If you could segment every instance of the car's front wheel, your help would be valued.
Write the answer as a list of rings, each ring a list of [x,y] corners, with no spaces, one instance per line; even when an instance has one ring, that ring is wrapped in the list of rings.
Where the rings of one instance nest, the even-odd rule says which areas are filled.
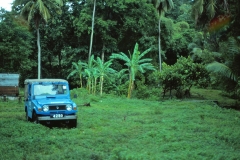
[[[72,128],[76,128],[77,126],[77,119],[73,120],[71,120],[69,124],[69,127]]]

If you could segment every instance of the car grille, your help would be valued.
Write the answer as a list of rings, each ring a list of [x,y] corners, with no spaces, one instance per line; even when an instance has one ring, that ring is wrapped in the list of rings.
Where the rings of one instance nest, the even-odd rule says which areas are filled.
[[[66,110],[66,105],[55,105],[53,106],[49,106],[49,110]]]

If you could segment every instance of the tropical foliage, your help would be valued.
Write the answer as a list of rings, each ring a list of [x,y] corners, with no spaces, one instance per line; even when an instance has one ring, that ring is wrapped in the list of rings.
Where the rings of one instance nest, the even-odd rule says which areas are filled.
[[[52,78],[68,78],[72,88],[78,87],[87,88],[92,93],[114,93],[122,95],[126,94],[131,88],[126,77],[126,66],[123,61],[110,61],[113,63],[108,66],[118,72],[111,74],[107,73],[104,77],[101,90],[100,77],[96,62],[99,57],[103,64],[111,60],[110,56],[114,53],[127,53],[130,47],[132,49],[136,42],[139,44],[139,50],[151,49],[147,56],[152,59],[151,64],[156,68],[160,68],[162,62],[167,64],[163,66],[171,66],[178,62],[179,58],[191,56],[194,63],[200,63],[212,71],[210,87],[227,90],[229,94],[237,96],[239,73],[239,38],[240,34],[239,23],[240,13],[238,8],[240,1],[235,0],[231,1],[227,0],[222,1],[202,0],[188,1],[190,0],[172,1],[168,0],[164,1],[157,0],[153,1],[145,0],[118,0],[117,4],[114,0],[96,1],[90,1],[67,0],[63,1],[53,0],[41,0],[37,1],[23,0],[15,0],[11,13],[1,10],[0,20],[1,31],[0,42],[1,72],[11,72],[20,73],[21,77],[20,85],[23,85],[23,80],[27,78],[34,78],[38,77],[38,68],[41,68],[41,77]],[[162,87],[154,88],[152,84],[153,79],[150,71],[143,74],[137,72],[134,92],[131,96],[144,98],[144,95],[159,94],[162,92]],[[77,69],[78,62],[87,63],[79,73]],[[37,39],[41,35],[38,45],[34,45],[32,38]],[[220,78],[221,74],[216,74],[217,70],[228,75]],[[89,60],[89,52],[91,49],[91,56],[95,57],[94,61]],[[214,66],[221,64],[222,67],[218,67],[214,69]],[[41,48],[41,56],[37,56],[38,53]],[[30,19],[29,23],[22,18]],[[39,58],[41,58],[41,63],[37,63]],[[227,70],[222,70],[223,65]],[[156,84],[154,85],[160,86],[163,84]],[[37,27],[39,28],[39,36],[38,34]],[[231,79],[227,78],[231,75]],[[146,94],[142,92],[146,90]],[[92,46],[88,44],[91,42]],[[191,17],[192,12],[193,20]]]
[[[162,66],[161,63],[162,65],[161,50],[161,20],[162,16],[164,16],[167,11],[173,8],[174,5],[172,0],[154,0],[152,1],[154,6],[155,7],[158,14],[158,33],[159,31],[158,39],[159,57],[159,68],[160,72],[162,70]]]
[[[180,57],[177,62],[173,65],[171,65],[163,64],[164,68],[161,72],[157,72],[153,73],[154,80],[155,84],[161,84],[162,90],[163,98],[165,97],[167,92],[170,93],[170,97],[176,96],[177,98],[190,97],[191,90],[192,86],[204,88],[208,87],[209,81],[210,81],[209,76],[209,74],[203,64],[194,63],[192,59],[189,56],[188,58]],[[171,93],[173,93],[174,91],[175,95]]]
[[[51,12],[55,11],[54,10],[58,13],[61,14],[61,8],[60,8],[63,4],[62,0],[46,0],[48,1],[40,0],[34,1],[30,0],[26,1],[27,0],[15,0],[14,3],[15,6],[24,5],[24,6],[21,10],[21,14],[30,24],[30,22],[32,19],[34,20],[37,32],[37,37],[38,55],[38,79],[42,78],[41,77],[41,54],[40,37],[39,26],[42,20],[43,21],[46,23],[51,17]]]
[[[138,43],[136,43],[134,49],[133,53],[131,55],[129,50],[129,58],[125,53],[121,52],[119,54],[113,53],[110,57],[110,58],[115,59],[119,59],[125,62],[125,64],[128,68],[129,75],[129,79],[128,96],[126,97],[131,98],[131,95],[134,88],[134,84],[136,75],[138,72],[144,73],[147,70],[155,70],[154,66],[150,63],[149,62],[153,60],[149,58],[142,58],[152,49],[150,48],[141,53],[140,52],[138,48]]]
[[[73,65],[74,70],[72,70],[72,72],[68,75],[67,79],[70,79],[68,78],[74,75],[74,74],[78,74],[79,78],[79,84],[81,89],[83,86],[82,78],[83,76],[83,71],[85,67],[86,69],[88,64],[86,63],[84,63],[79,60],[76,64],[76,62],[72,62],[72,67]]]

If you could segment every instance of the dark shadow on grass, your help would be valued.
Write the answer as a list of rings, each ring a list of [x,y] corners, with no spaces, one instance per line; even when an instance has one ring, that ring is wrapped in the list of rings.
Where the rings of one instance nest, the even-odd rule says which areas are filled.
[[[57,122],[40,122],[40,124],[51,129],[56,128],[58,128],[71,129],[76,127],[71,127],[73,126],[69,123],[62,121],[64,122],[60,121],[55,121]]]

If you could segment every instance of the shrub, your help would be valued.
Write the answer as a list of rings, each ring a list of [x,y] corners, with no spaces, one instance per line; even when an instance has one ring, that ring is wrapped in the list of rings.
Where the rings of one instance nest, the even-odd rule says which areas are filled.
[[[177,62],[173,65],[168,65],[164,63],[163,64],[163,68],[162,72],[156,72],[152,74],[156,77],[150,79],[154,82],[159,82],[162,88],[163,92],[163,99],[168,91],[169,93],[170,91],[170,95],[172,98],[172,91],[176,90],[175,91],[175,96],[177,96],[177,98],[181,98],[185,95],[190,96],[190,91],[192,86],[207,87],[209,83],[210,79],[209,78],[209,74],[205,68],[202,64],[194,63],[192,59],[189,56],[188,58],[180,57]]]

